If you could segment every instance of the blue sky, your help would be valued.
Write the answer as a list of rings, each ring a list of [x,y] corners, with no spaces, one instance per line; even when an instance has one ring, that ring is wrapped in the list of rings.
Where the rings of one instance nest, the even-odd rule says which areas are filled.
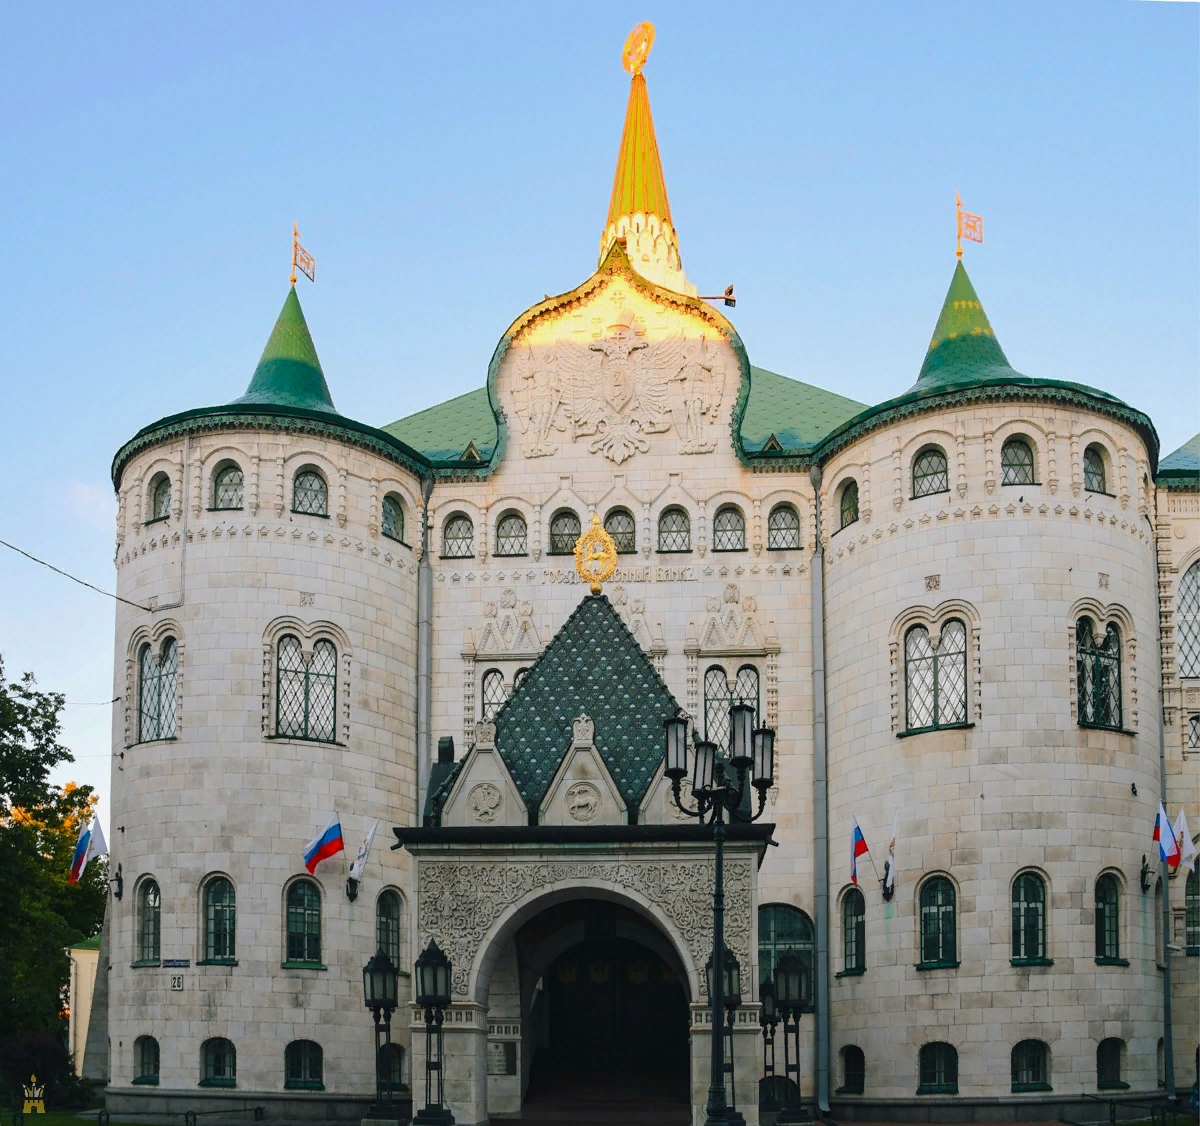
[[[646,74],[685,268],[704,293],[737,285],[735,321],[754,363],[871,403],[901,392],[914,381],[953,268],[954,191],[985,218],[987,243],[966,248],[968,269],[1011,363],[1025,374],[1089,382],[1151,414],[1167,453],[1200,429],[1198,5],[1154,2],[1002,3],[427,5],[394,4],[4,5],[0,136],[6,172],[0,183],[0,370],[3,386],[0,536],[106,588],[114,587],[111,456],[123,441],[156,417],[241,395],[286,293],[291,222],[296,219],[318,264],[318,283],[299,290],[335,401],[342,413],[378,425],[480,385],[497,338],[529,304],[582,282],[595,267],[629,81],[618,59],[628,29],[647,18],[658,28]],[[0,650],[10,676],[32,668],[44,686],[68,693],[66,736],[79,761],[58,773],[108,789],[109,717],[112,658],[112,603],[0,550]]]

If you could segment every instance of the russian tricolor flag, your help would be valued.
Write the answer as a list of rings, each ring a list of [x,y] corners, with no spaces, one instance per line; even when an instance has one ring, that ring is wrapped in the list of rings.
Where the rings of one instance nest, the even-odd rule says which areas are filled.
[[[68,881],[70,885],[75,885],[86,867],[91,836],[91,825],[85,822],[82,826],[71,865]]]
[[[344,850],[344,841],[339,819],[335,812],[328,826],[305,847],[304,854],[305,868],[312,874],[319,863]]]
[[[853,825],[851,856],[851,882],[857,886],[857,860],[859,856],[869,852],[869,848],[864,835],[855,817]]]
[[[1178,867],[1180,856],[1180,850],[1175,838],[1170,822],[1161,801],[1160,803],[1154,826],[1152,839],[1158,843],[1161,860],[1171,868]]]

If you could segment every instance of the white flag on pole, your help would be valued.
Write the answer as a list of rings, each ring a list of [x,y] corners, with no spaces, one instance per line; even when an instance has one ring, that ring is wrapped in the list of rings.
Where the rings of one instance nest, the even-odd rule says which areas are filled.
[[[97,816],[93,821],[91,828],[91,834],[85,861],[85,866],[93,858],[108,855],[108,847],[103,834],[101,825]]]
[[[893,892],[895,885],[895,856],[896,838],[898,830],[898,809],[894,817],[893,831],[888,850],[887,863],[887,870],[885,880],[885,889]]]
[[[379,823],[378,818],[372,826],[359,850],[355,861],[350,870],[350,879],[360,880],[366,865]]]
[[[1184,810],[1181,808],[1173,828],[1173,831],[1179,851],[1179,865],[1191,871],[1195,869],[1197,850],[1191,837]]]

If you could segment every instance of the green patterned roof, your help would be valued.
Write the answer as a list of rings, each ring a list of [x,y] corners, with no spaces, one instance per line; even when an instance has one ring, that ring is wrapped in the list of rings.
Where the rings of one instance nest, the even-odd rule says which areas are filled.
[[[1157,482],[1171,487],[1200,489],[1200,434],[1198,434],[1161,460],[1156,478]]]
[[[463,454],[472,442],[484,462],[490,460],[498,441],[496,421],[491,408],[486,386],[381,427],[384,431],[420,452],[432,462],[460,462]]]
[[[750,396],[740,424],[741,438],[747,453],[770,452],[790,454],[808,451],[832,430],[865,409],[865,404],[752,365]],[[764,451],[773,434],[779,447],[772,444],[769,451]]]

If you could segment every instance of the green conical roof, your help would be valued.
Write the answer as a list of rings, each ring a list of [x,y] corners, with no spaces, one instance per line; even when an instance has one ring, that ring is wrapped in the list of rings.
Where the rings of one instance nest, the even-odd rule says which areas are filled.
[[[1021,381],[1026,379],[1011,368],[961,261],[958,261],[917,382],[907,394],[933,392],[983,381],[1011,379]]]
[[[294,287],[290,290],[246,392],[236,403],[285,406],[336,413],[324,375]]]

